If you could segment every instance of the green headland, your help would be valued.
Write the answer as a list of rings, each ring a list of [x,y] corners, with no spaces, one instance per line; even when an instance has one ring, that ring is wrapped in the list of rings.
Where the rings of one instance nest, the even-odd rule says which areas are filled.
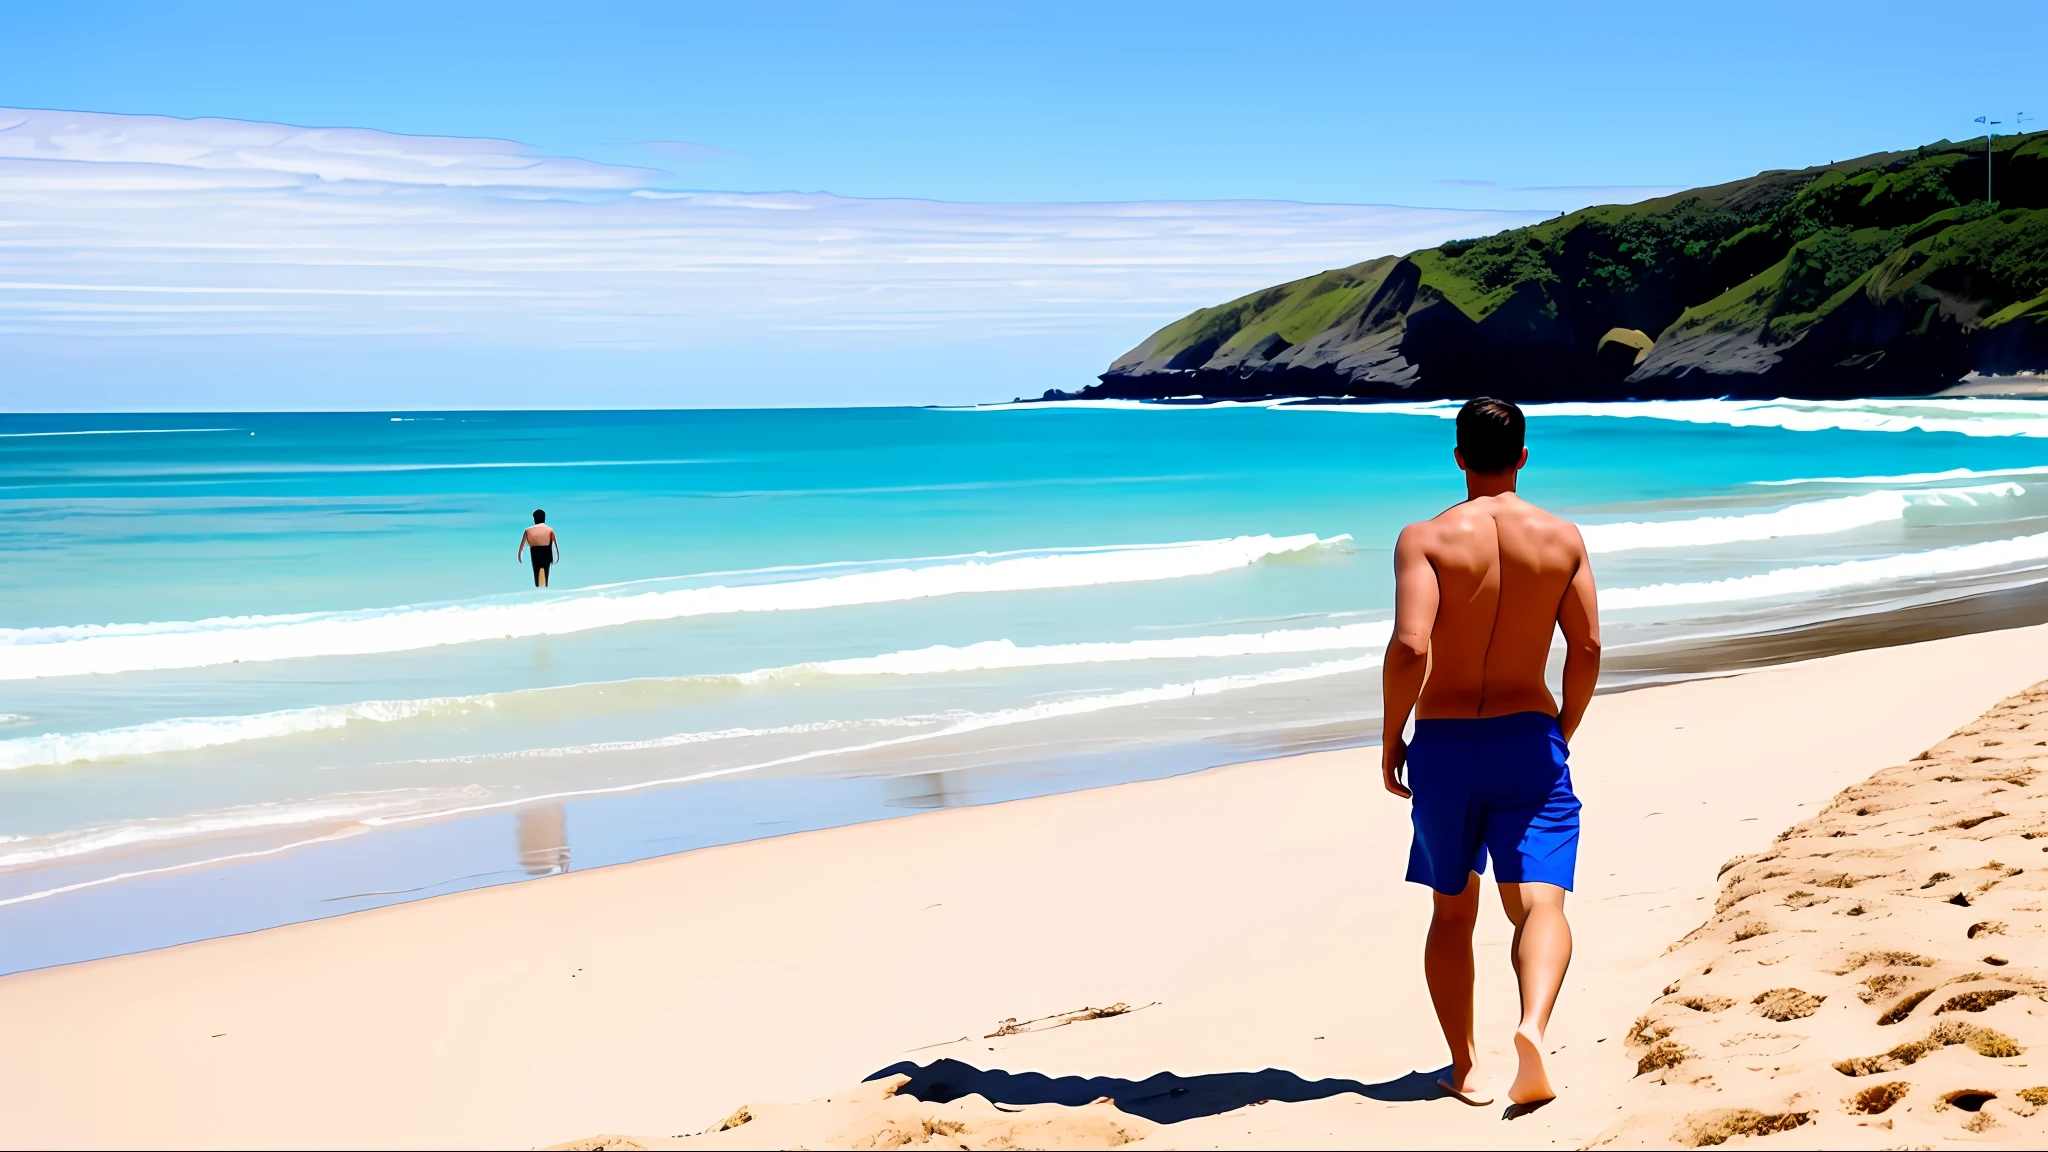
[[[1433,399],[1492,394],[1527,400],[1792,396],[1813,398],[1928,394],[1967,376],[2048,371],[2048,131],[1995,138],[1988,153],[1994,199],[1986,199],[1986,141],[1949,142],[1795,171],[1778,171],[1634,204],[1588,208],[1539,224],[1323,272],[1195,312],[1150,335],[1080,393],[1048,392],[1047,399],[1316,396],[1364,399]]]

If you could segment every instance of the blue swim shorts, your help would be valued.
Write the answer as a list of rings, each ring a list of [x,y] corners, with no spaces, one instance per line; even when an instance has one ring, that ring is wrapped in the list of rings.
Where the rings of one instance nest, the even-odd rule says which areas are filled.
[[[1553,716],[1539,712],[1522,712],[1498,717],[1418,720],[1407,756],[1414,836],[1406,878],[1452,896],[1464,891],[1470,873],[1484,872],[1490,854],[1498,883],[1542,882],[1572,889],[1580,826],[1580,802],[1572,789],[1566,745]]]

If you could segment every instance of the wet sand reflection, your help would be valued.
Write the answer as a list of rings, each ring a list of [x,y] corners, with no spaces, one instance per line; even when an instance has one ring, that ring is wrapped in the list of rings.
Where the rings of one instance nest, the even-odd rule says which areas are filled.
[[[516,838],[520,865],[529,876],[543,876],[566,871],[570,862],[570,851],[566,828],[565,807],[556,803],[522,808],[517,811]]]
[[[885,804],[892,807],[918,809],[933,809],[957,806],[966,802],[966,798],[954,789],[950,773],[936,772],[889,777],[884,781]]]

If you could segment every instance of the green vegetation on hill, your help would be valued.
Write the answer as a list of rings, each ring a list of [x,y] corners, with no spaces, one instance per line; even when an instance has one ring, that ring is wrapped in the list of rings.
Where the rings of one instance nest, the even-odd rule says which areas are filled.
[[[1115,362],[1086,397],[1309,395],[1418,398],[1503,393],[1529,399],[1736,395],[1842,396],[1930,392],[1973,370],[1989,373],[2048,370],[2048,132],[1994,141],[1995,202],[1985,201],[1985,142],[1947,142],[1798,171],[1780,171],[1631,205],[1597,206],[1531,226],[1341,268],[1263,290],[1171,323]]]

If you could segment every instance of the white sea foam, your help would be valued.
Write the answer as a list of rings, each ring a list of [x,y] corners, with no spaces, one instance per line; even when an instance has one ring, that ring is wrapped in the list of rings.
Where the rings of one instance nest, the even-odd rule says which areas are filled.
[[[1905,518],[1910,508],[1977,507],[1995,500],[2021,497],[2027,490],[2016,482],[1980,486],[1899,491],[1883,490],[1851,496],[1807,502],[1767,512],[1725,516],[1708,516],[1671,520],[1583,525],[1581,530],[1589,551],[1596,554],[1648,549],[1692,547],[1835,533]]]
[[[0,872],[46,864],[92,854],[139,849],[316,824],[359,823],[376,816],[442,808],[487,795],[483,788],[444,790],[406,789],[392,792],[333,796],[284,804],[252,804],[191,815],[148,819],[76,829],[49,835],[10,838],[0,850]]]
[[[367,831],[364,825],[348,825],[337,831],[270,847],[112,874],[0,899],[0,907],[36,901],[73,892],[136,879],[280,855],[321,843],[334,841]]]
[[[666,682],[713,681],[748,684],[803,680],[817,676],[928,675],[958,672],[1168,659],[1190,659],[1368,649],[1385,644],[1392,626],[1386,620],[1338,626],[1134,641],[1020,646],[1005,638],[958,647],[942,645],[875,656],[805,663],[740,673],[661,678]],[[584,684],[492,694],[321,706],[249,715],[181,718],[104,730],[0,740],[0,769],[111,760],[292,736],[360,723],[385,723],[482,707],[517,712],[521,699],[600,687]],[[826,731],[875,721],[830,721],[760,729],[738,728],[606,746],[621,748],[662,747],[713,740]],[[912,717],[904,723],[929,723],[931,717]],[[449,762],[476,758],[464,756],[443,758]]]
[[[442,462],[357,464],[310,464],[272,463],[253,465],[196,464],[171,467],[125,469],[96,467],[91,474],[95,479],[115,478],[126,479],[181,476],[242,476],[364,474],[490,470],[617,468],[708,464],[716,461],[691,458],[659,458],[652,459],[544,461]]]
[[[941,645],[877,656],[809,663],[745,674],[742,679],[768,679],[810,674],[845,675],[906,675],[1183,658],[1213,658],[1370,648],[1385,644],[1390,633],[1390,622],[1381,621],[1341,626],[1119,642],[1090,642],[1019,647],[1007,638],[959,647]]]
[[[1926,483],[1959,479],[1975,479],[2005,476],[2028,476],[2048,474],[2048,465],[1981,470],[1958,468],[1941,471],[1891,475],[1814,477],[1750,481],[1750,486],[1845,485],[1865,485]]]
[[[1723,399],[1534,403],[1522,406],[1529,419],[1558,417],[1648,419],[1742,427],[1774,427],[1795,431],[1946,432],[1975,437],[2048,437],[2048,401],[1963,398],[1820,400],[1741,400]],[[1366,416],[1418,416],[1452,419],[1462,404],[1450,401],[1333,404],[1309,398],[1272,398],[1263,400],[1178,403],[1133,400],[1037,401],[984,405],[960,411],[1001,411],[1027,409],[1090,409],[1164,412],[1235,408],[1264,408],[1281,412],[1316,412]]]
[[[927,726],[942,720],[941,716],[909,716],[881,719],[808,722],[761,728],[732,728],[682,733],[642,740],[610,741],[575,746],[534,748],[495,753],[482,753],[417,760],[410,763],[462,763],[612,752],[650,751],[740,739],[812,734],[874,727],[891,728]]]
[[[102,435],[160,434],[203,433],[237,431],[242,429],[224,428],[172,428],[168,429],[96,429],[0,433],[0,438],[24,438]]]
[[[1527,411],[1534,417],[1590,417],[1645,418],[1740,427],[1774,427],[1795,431],[1944,432],[1976,437],[2048,437],[2048,402],[1958,398],[1954,399],[1870,399],[1827,401],[1652,400],[1635,402],[1531,405]]]
[[[955,558],[927,564],[774,582],[658,590],[592,589],[541,598],[499,599],[349,612],[215,618],[201,621],[0,629],[0,680],[193,667],[302,657],[387,653],[495,639],[565,634],[626,624],[730,613],[804,610],[913,600],[940,596],[1090,586],[1199,576],[1245,567],[1270,557],[1348,544],[1350,537],[1269,536]]]
[[[1750,576],[1698,582],[1663,584],[1605,590],[1601,595],[1602,606],[1611,610],[1698,605],[1833,592],[1855,587],[2032,564],[2048,559],[2048,532],[2025,536],[1862,560],[1784,568]]]
[[[253,715],[179,718],[82,733],[57,733],[0,740],[0,770],[93,761],[103,761],[198,749],[255,740],[271,739],[344,726],[354,721],[391,722],[474,701],[485,708],[493,704],[485,697],[366,702],[275,711]]]
[[[1969,398],[1817,400],[1778,399],[1772,400],[1740,400],[1722,399],[1539,403],[1522,406],[1529,419],[1562,417],[1650,419],[1741,427],[1776,427],[1794,431],[1945,432],[1975,437],[2048,437],[2048,401]],[[1454,418],[1461,404],[1455,401],[1358,405],[1305,404],[1276,406],[1279,411],[1315,411]]]

